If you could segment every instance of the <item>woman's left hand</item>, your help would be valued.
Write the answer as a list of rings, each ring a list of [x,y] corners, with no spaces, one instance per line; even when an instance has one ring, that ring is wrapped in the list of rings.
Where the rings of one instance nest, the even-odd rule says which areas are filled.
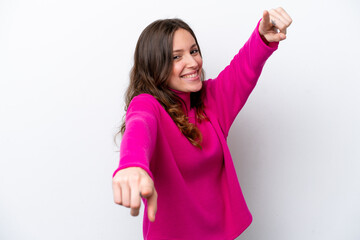
[[[269,11],[265,10],[263,13],[263,17],[259,25],[259,34],[269,42],[278,42],[283,40],[286,39],[287,28],[289,27],[292,22],[291,18],[283,8],[279,7],[279,8],[269,10]]]

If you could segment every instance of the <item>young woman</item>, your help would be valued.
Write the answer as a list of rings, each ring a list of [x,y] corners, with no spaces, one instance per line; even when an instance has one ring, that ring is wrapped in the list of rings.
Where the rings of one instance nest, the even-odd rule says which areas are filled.
[[[126,95],[126,117],[121,129],[122,137],[120,163],[113,176],[113,190],[115,203],[131,208],[131,215],[138,216],[142,197],[145,206],[143,222],[143,231],[144,239],[235,239],[251,224],[252,217],[244,200],[226,141],[229,128],[255,86],[266,60],[278,48],[278,42],[286,38],[286,30],[292,21],[288,14],[281,8],[263,12],[263,16],[249,39],[227,67],[214,79],[204,80],[201,51],[195,35],[189,26],[179,19],[158,20],[146,27],[139,38],[135,51],[134,62]]]

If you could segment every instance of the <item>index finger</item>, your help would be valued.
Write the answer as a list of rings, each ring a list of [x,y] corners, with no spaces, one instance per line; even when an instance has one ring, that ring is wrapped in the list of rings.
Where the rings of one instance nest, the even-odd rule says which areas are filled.
[[[266,10],[264,10],[263,13],[263,20],[265,25],[269,25],[270,23],[270,15],[268,11]]]
[[[147,203],[148,211],[147,213],[149,221],[153,222],[155,221],[155,217],[157,210],[157,194],[155,190],[154,189],[154,193],[147,199]]]
[[[150,177],[148,178],[146,178],[141,181],[140,186],[139,188],[141,197],[146,198],[147,200],[147,210],[148,219],[152,222],[154,222],[157,209],[157,195],[153,182]]]

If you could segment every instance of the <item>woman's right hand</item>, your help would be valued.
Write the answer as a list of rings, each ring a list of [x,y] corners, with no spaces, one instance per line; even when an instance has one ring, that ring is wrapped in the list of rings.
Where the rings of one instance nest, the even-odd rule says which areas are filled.
[[[157,209],[157,193],[154,187],[153,181],[150,177],[146,171],[139,167],[128,167],[118,171],[113,178],[112,184],[113,188],[114,202],[117,204],[122,205],[128,208],[131,208],[131,215],[136,217],[139,213],[139,211],[141,204],[141,197],[147,198],[147,214],[150,221],[153,222],[155,221],[155,216]]]

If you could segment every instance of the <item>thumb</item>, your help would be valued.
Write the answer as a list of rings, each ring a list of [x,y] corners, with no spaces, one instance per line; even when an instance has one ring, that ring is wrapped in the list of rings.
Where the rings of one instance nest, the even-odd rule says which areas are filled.
[[[279,42],[286,39],[286,35],[283,33],[279,32],[279,33],[268,34],[271,36],[269,36],[269,40],[267,41],[272,42]]]

